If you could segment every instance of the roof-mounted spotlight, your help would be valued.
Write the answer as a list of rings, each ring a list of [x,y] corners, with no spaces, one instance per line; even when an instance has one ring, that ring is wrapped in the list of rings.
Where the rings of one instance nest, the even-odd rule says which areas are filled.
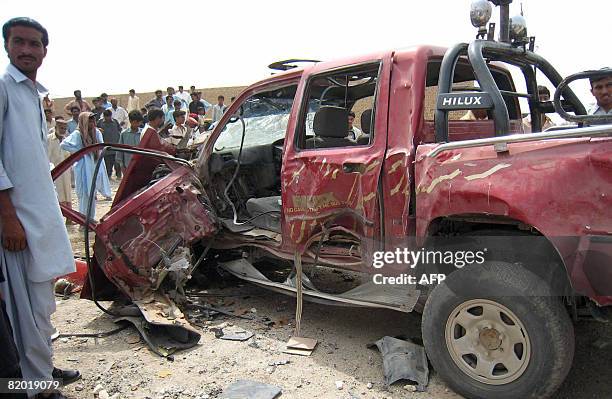
[[[518,44],[523,44],[528,42],[527,30],[527,26],[526,19],[522,15],[518,15],[511,18],[510,25],[510,37],[513,43]]]
[[[487,24],[491,18],[492,12],[492,7],[491,3],[487,0],[473,0],[471,4],[470,11],[470,16],[471,22],[473,26],[479,29],[478,36],[484,37],[487,32]]]

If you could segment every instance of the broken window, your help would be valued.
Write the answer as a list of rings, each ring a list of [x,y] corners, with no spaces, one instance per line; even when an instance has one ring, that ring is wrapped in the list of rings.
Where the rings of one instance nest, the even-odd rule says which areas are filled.
[[[357,146],[366,146],[372,143],[374,131],[374,113],[381,63],[377,62],[314,76],[308,80],[306,101],[303,107],[299,132],[297,136],[297,148],[303,149],[327,148]]]

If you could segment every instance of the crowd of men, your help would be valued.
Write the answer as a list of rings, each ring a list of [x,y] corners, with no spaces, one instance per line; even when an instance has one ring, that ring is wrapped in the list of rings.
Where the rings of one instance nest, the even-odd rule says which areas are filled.
[[[156,124],[156,133],[165,143],[170,144],[165,150],[174,154],[173,148],[185,148],[198,137],[207,137],[209,127],[220,120],[227,108],[223,94],[219,95],[216,104],[212,105],[200,97],[202,93],[195,90],[195,86],[192,86],[189,94],[180,85],[177,93],[173,87],[167,87],[165,98],[161,90],[157,90],[154,97],[141,107],[141,101],[133,89],[129,91],[126,108],[121,107],[117,98],[109,98],[106,92],[93,99],[91,106],[82,96],[80,90],[74,90],[74,99],[67,103],[59,112],[55,108],[54,101],[47,96],[42,100],[48,131],[48,148],[49,160],[53,165],[57,165],[71,154],[89,145],[99,143],[138,146],[146,131],[152,124]],[[95,167],[95,157],[85,156],[77,161],[72,171],[64,174],[56,180],[57,191],[60,203],[70,208],[72,203],[72,188],[74,188],[78,198],[80,212],[86,215],[90,195],[89,191]],[[107,200],[111,199],[110,181],[114,175],[117,180],[121,179],[130,164],[131,154],[124,152],[106,151],[103,160],[106,175],[99,174],[95,177],[97,191]],[[82,138],[91,137],[88,143]],[[95,208],[90,214],[95,217]],[[87,120],[80,121],[86,114]],[[89,135],[84,135],[84,131],[89,131]],[[89,128],[91,120],[94,124]]]

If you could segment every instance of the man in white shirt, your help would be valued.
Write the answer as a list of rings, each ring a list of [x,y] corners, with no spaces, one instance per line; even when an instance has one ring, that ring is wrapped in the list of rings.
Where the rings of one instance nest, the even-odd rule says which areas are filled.
[[[593,115],[612,115],[612,76],[609,75],[598,79],[590,79],[591,91],[596,100],[596,105],[588,112]]]
[[[111,98],[111,107],[110,109],[112,113],[112,118],[118,122],[122,129],[125,129],[128,125],[128,112],[122,107],[118,106],[118,102],[116,98]]]
[[[188,108],[189,104],[191,101],[191,97],[189,93],[185,91],[184,92],[183,86],[178,86],[178,93],[175,94],[181,99],[182,103],[182,108]]]
[[[212,119],[213,123],[218,122],[227,108],[224,104],[224,96],[219,94],[218,99],[218,103],[213,106],[212,117]]]
[[[127,105],[127,109],[126,109],[128,113],[134,110],[138,110],[139,111],[141,107],[140,104],[140,100],[138,96],[136,96],[135,91],[134,89],[130,89],[129,92],[128,102]]]

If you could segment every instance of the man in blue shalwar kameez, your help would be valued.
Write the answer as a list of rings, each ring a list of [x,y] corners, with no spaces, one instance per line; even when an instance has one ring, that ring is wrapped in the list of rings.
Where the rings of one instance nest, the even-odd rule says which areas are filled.
[[[46,30],[37,22],[28,18],[14,18],[3,25],[3,39],[10,63],[4,74],[0,75],[0,239],[0,266],[6,281],[0,283],[0,292],[6,304],[7,313],[13,329],[14,340],[19,354],[23,378],[31,380],[49,380],[53,377],[63,379],[67,384],[81,377],[76,371],[63,371],[53,367],[51,341],[50,337],[54,330],[51,321],[51,315],[55,310],[54,279],[75,270],[73,255],[50,175],[46,149],[47,129],[41,100],[47,90],[35,80],[37,72],[47,51],[48,37]],[[63,398],[59,392],[44,393],[29,389],[28,396]]]

